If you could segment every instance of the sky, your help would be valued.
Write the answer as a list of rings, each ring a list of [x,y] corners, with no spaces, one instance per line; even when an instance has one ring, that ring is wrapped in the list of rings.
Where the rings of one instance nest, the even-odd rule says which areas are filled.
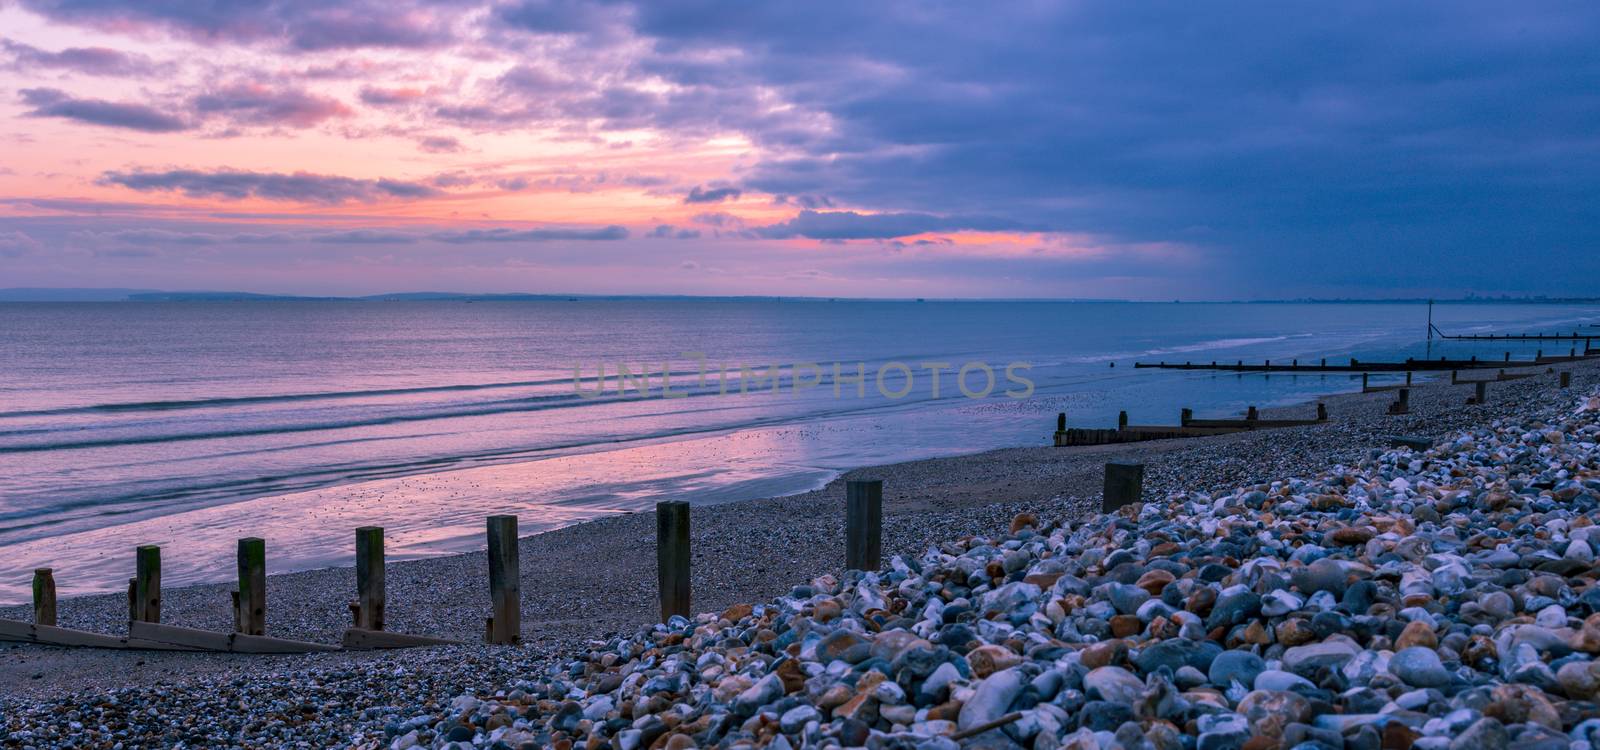
[[[1600,293],[1600,5],[1592,2],[873,2],[469,0],[0,0],[0,287],[121,287],[307,294],[364,294],[401,291],[1171,299],[1254,299]]]

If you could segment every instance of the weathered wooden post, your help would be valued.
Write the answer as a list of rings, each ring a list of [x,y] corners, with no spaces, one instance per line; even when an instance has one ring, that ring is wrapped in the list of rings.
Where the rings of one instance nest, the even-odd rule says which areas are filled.
[[[662,622],[666,621],[675,615],[690,616],[691,589],[690,584],[690,529],[689,504],[685,501],[663,501],[656,504],[659,596]]]
[[[1362,388],[1363,392],[1367,392],[1369,381],[1369,373],[1363,371],[1362,376]]]
[[[882,484],[881,479],[849,480],[846,485],[847,496],[846,519],[846,570],[877,571],[881,566]]]
[[[1487,387],[1487,382],[1480,380],[1475,383],[1475,393],[1473,403],[1481,405],[1486,403]]]
[[[1397,393],[1397,400],[1393,402],[1388,406],[1387,413],[1391,415],[1399,415],[1409,413],[1409,388],[1401,387]]]
[[[139,611],[137,595],[137,578],[129,578],[127,584],[127,593],[128,615],[129,622],[139,620]]]
[[[1066,430],[1066,412],[1059,412],[1057,418],[1057,424],[1056,431],[1060,432]]]
[[[1320,401],[1317,405],[1316,417],[1318,421],[1326,421],[1328,418],[1328,410],[1326,404]]]
[[[521,626],[520,591],[520,571],[517,526],[517,517],[513,515],[490,516],[487,520],[489,581],[492,614],[488,623],[488,643],[500,645],[513,645],[520,642]]]
[[[1253,405],[1247,407],[1246,420],[1251,421],[1255,421],[1259,419],[1259,415],[1257,407]]]
[[[258,636],[265,635],[266,580],[265,567],[265,543],[263,539],[253,537],[238,539],[236,556],[238,580],[238,597],[236,603],[236,632]]]
[[[1570,386],[1571,376],[1571,371],[1563,371],[1559,373],[1559,387],[1565,389]]]
[[[1413,379],[1413,371],[1407,371],[1405,375],[1405,384],[1408,386],[1412,385]]]
[[[1180,426],[1187,426],[1193,417],[1193,410],[1190,408],[1182,408],[1180,414]]]
[[[369,526],[356,529],[356,569],[358,601],[352,605],[355,616],[355,627],[379,632],[384,629],[385,587],[384,541],[382,528]]]
[[[1505,352],[1504,355],[1504,361],[1509,363],[1510,359],[1510,352]]]
[[[1127,412],[1124,410],[1119,412],[1118,423],[1118,430],[1127,429],[1129,421]]]
[[[1143,464],[1106,463],[1105,468],[1105,475],[1102,508],[1102,512],[1110,513],[1133,503],[1139,502],[1142,496]]]
[[[35,570],[32,584],[34,623],[38,625],[55,626],[57,622],[56,587],[53,577],[53,570],[49,568],[40,568]]]
[[[155,545],[143,545],[136,549],[136,576],[135,581],[136,621],[155,623],[160,623],[160,586],[161,582],[160,561],[160,547]]]

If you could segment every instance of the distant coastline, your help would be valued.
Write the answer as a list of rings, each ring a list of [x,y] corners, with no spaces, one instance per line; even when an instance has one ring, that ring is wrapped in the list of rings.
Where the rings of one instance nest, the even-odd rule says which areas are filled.
[[[1470,304],[1600,304],[1600,297],[1498,296],[1470,296],[1454,298],[1306,298],[1251,300],[1138,300],[1110,298],[872,298],[754,295],[603,294],[583,293],[523,293],[403,292],[368,295],[310,295],[276,294],[235,291],[181,291],[110,288],[0,288],[0,302],[359,302],[458,301],[466,302],[671,300],[696,301],[915,302],[999,302],[1165,304],[1427,304],[1455,305]]]

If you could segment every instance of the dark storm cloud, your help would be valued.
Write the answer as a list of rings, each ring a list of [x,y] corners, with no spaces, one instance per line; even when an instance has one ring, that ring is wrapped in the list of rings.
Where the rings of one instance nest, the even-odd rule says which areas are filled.
[[[824,195],[841,204],[890,212],[1003,218],[1031,226],[1134,242],[1176,242],[1201,247],[1241,286],[1312,274],[1331,282],[1417,284],[1436,278],[1502,280],[1483,269],[1508,248],[1546,264],[1567,262],[1589,274],[1600,273],[1600,151],[1592,135],[1599,130],[1600,4],[1570,1],[1523,5],[1484,2],[1221,3],[963,4],[752,3],[704,0],[631,4],[619,11],[652,46],[635,67],[677,85],[671,91],[608,91],[605,122],[690,131],[728,127],[745,133],[770,155],[739,176],[744,189],[778,195]],[[1545,284],[1534,262],[1517,268],[1515,284]],[[791,107],[759,107],[764,94]]]
[[[438,189],[424,184],[388,179],[369,180],[304,173],[285,174],[230,171],[171,170],[162,172],[106,172],[101,182],[140,191],[169,191],[180,192],[190,197],[213,197],[236,200],[252,197],[262,199],[324,204],[432,197],[442,193]]]
[[[21,89],[19,93],[24,104],[30,107],[26,114],[33,117],[61,118],[95,125],[156,133],[185,130],[190,126],[185,120],[144,104],[77,98],[59,90],[48,88]]]

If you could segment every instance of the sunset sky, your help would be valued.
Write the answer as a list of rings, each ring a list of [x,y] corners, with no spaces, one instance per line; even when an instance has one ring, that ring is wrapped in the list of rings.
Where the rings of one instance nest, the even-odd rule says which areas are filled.
[[[826,295],[830,296],[1233,298],[1487,294],[1600,294],[1600,4],[1590,2],[1278,3],[585,2],[430,0],[0,0],[0,287],[127,287],[321,294],[421,291]]]

